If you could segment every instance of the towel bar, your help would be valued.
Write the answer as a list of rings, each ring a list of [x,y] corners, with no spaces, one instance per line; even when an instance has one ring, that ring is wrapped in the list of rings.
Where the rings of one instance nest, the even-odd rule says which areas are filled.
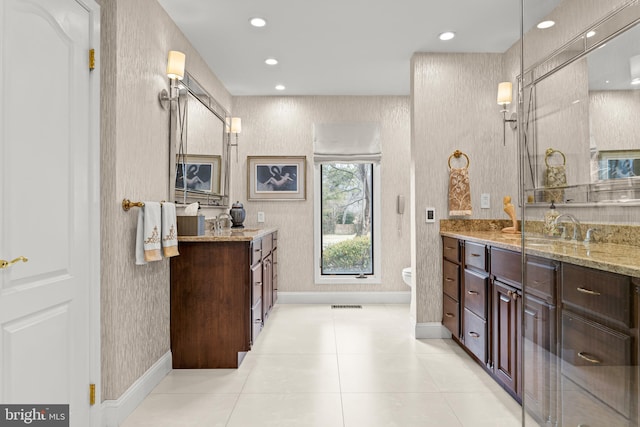
[[[128,211],[133,207],[144,207],[144,203],[142,202],[133,202],[128,199],[123,199],[122,203],[122,207],[124,211]]]

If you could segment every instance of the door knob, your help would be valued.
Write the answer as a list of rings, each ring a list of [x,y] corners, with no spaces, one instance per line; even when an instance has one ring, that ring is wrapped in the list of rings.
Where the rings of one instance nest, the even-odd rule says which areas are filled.
[[[28,260],[25,256],[20,256],[10,261],[8,261],[0,259],[0,269],[8,268],[9,267],[21,261],[23,262],[27,262]]]

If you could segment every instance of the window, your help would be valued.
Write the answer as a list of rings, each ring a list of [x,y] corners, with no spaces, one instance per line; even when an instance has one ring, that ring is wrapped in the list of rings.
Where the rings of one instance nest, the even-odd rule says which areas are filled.
[[[375,163],[367,163],[342,161],[315,164],[315,223],[316,283],[380,283],[380,250],[378,242],[379,238],[379,165]]]

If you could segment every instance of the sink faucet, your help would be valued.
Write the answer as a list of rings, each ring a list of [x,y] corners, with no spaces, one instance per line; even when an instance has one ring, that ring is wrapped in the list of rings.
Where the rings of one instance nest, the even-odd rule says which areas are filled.
[[[568,213],[563,213],[556,218],[555,221],[556,226],[560,224],[564,218],[568,219],[572,222],[574,227],[572,240],[581,241],[583,240],[582,233],[580,226],[580,223],[576,217]]]

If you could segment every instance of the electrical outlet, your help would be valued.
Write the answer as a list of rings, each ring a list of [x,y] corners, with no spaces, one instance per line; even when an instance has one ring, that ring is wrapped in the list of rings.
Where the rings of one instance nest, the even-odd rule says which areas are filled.
[[[435,223],[435,208],[431,207],[427,207],[425,211],[425,222],[428,223]]]
[[[481,208],[484,209],[489,209],[490,207],[490,194],[488,193],[482,193],[481,196]]]
[[[264,212],[260,211],[257,215],[257,222],[260,223],[264,223],[265,221],[265,217]]]

